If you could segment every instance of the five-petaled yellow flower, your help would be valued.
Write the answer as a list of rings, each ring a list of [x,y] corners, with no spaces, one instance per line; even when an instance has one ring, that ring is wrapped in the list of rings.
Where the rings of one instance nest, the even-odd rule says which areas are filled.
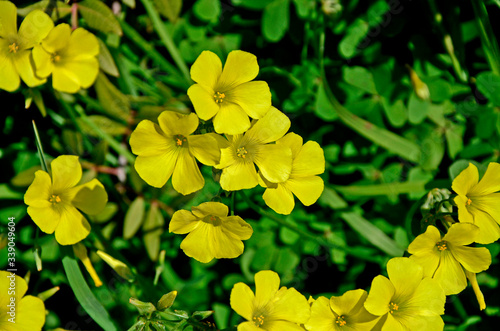
[[[163,111],[158,118],[158,125],[148,120],[141,121],[131,135],[130,142],[132,152],[137,155],[135,168],[140,176],[150,185],[156,187],[163,187],[171,176],[173,188],[181,194],[186,195],[199,190],[203,187],[205,182],[195,159],[206,165],[213,166],[220,162],[220,150],[216,139],[213,134],[192,135],[197,129],[199,122],[198,117],[193,113],[186,115],[171,111]]]
[[[35,76],[34,68],[31,62],[32,48],[45,38],[54,25],[49,16],[40,10],[34,10],[27,15],[21,24],[18,32],[17,27],[17,8],[11,1],[0,1],[0,88],[11,92],[16,90],[20,85],[20,77],[29,87],[33,87],[42,84],[46,81]]]
[[[424,330],[428,331],[443,330],[444,323],[440,315],[444,314],[445,295],[443,290],[437,281],[429,277],[423,278],[423,269],[419,264],[408,258],[392,258],[387,264],[387,271],[389,279],[381,275],[377,276],[373,279],[370,291],[364,305],[368,312],[381,318],[376,324],[375,329],[385,331]]]
[[[317,175],[323,173],[325,168],[325,160],[323,151],[317,142],[309,141],[303,145],[303,138],[294,133],[289,133],[275,143],[278,146],[285,146],[291,149],[293,162],[289,178],[285,181],[278,183],[269,182],[260,172],[260,184],[267,188],[263,196],[265,203],[276,212],[282,214],[291,214],[295,204],[293,194],[305,205],[309,206],[317,201],[324,189],[324,181]]]
[[[305,330],[298,324],[303,324],[307,322],[310,316],[310,307],[306,298],[293,288],[279,287],[280,283],[280,279],[277,273],[268,270],[258,272],[255,276],[255,281],[256,289],[255,293],[245,284],[240,282],[235,284],[231,292],[230,301],[231,308],[248,321],[238,325],[238,331],[254,331],[265,330],[269,331],[298,330],[296,331]]]
[[[191,211],[183,210],[176,211],[172,217],[169,227],[169,232],[173,232],[177,234],[184,234],[189,233],[187,237],[183,240],[180,246],[185,254],[201,262],[206,263],[210,262],[213,258],[235,258],[243,253],[244,247],[242,240],[246,240],[250,238],[253,232],[253,228],[239,216],[228,216],[229,211],[227,206],[218,202],[206,202],[196,207],[192,207]]]
[[[29,187],[24,197],[24,201],[28,206],[28,213],[39,228],[44,232],[50,234],[55,232],[55,238],[60,245],[71,245],[81,241],[90,233],[90,225],[86,218],[78,210],[90,215],[96,215],[103,210],[107,202],[108,196],[102,184],[96,178],[84,184],[77,185],[82,178],[82,169],[77,156],[63,155],[51,161],[52,176],[41,170],[37,171],[33,182]]]
[[[249,116],[255,119],[263,118],[271,105],[271,94],[268,84],[263,81],[251,81],[257,76],[259,69],[256,58],[252,53],[237,50],[229,53],[223,69],[219,56],[209,51],[203,51],[191,67],[191,77],[197,84],[192,85],[187,92],[199,117],[203,120],[213,119],[214,128],[216,132],[234,135],[244,133],[250,126]]]
[[[468,286],[464,269],[474,273],[478,273],[487,269],[491,263],[491,255],[488,249],[484,247],[470,247],[464,246],[473,243],[479,234],[479,228],[471,223],[456,223],[451,226],[446,234],[442,238],[438,229],[432,225],[427,227],[426,232],[415,238],[408,248],[408,252],[411,254],[410,258],[417,262],[423,267],[424,277],[431,277],[437,280],[447,295],[457,294]]]
[[[346,291],[343,295],[338,297],[332,296],[330,300],[325,297],[320,297],[312,303],[311,310],[311,316],[309,320],[305,325],[306,330],[317,331],[370,331],[376,322],[377,317],[369,313],[363,306],[367,296],[367,292],[361,289]]]
[[[223,169],[220,180],[221,187],[227,191],[254,188],[258,183],[258,177],[255,165],[257,165],[263,176],[269,181],[275,183],[286,181],[290,176],[292,165],[292,150],[286,145],[270,144],[280,138],[286,133],[290,126],[290,121],[288,117],[277,109],[272,106],[268,113],[261,119],[256,121],[250,129],[245,134],[235,135],[226,135],[228,140],[220,143],[221,147],[221,155],[220,164],[216,165],[216,168]]]
[[[52,73],[52,82],[54,89],[64,92],[71,93],[75,93],[82,88],[88,88],[94,83],[99,71],[99,64],[96,57],[99,52],[99,45],[97,39],[93,34],[82,28],[78,28],[71,33],[71,27],[67,24],[63,23],[55,27],[41,43],[33,48],[33,59],[35,64],[37,77],[47,77]]]
[[[43,301],[36,297],[30,295],[24,296],[28,288],[26,281],[13,273],[5,271],[0,271],[0,330],[5,331],[40,331],[45,323],[45,307]]]
[[[500,191],[500,164],[491,162],[484,175],[479,182],[478,168],[472,163],[453,180],[452,188],[458,195],[454,200],[458,208],[458,218],[460,222],[472,223],[479,227],[479,234],[475,242],[485,244],[493,242],[500,238],[500,193],[495,193]]]

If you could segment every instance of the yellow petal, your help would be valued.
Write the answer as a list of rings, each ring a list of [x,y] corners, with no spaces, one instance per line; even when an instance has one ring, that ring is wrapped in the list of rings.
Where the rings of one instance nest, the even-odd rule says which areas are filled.
[[[223,133],[231,135],[241,134],[250,128],[250,121],[246,113],[239,105],[231,103],[223,103],[220,108],[218,112],[213,119],[214,128],[217,133],[223,134]]]
[[[68,155],[62,155],[54,159],[51,163],[52,176],[53,190],[55,194],[59,193],[78,184],[82,176],[82,171],[81,166],[78,160],[78,156]]]
[[[92,263],[88,256],[87,252],[87,248],[81,243],[76,243],[78,244],[73,245],[73,249],[74,253],[82,262],[87,271],[93,280],[96,287],[99,287],[103,285],[103,284],[94,268]]]
[[[370,291],[364,305],[367,311],[374,315],[379,316],[383,315],[389,312],[389,304],[395,293],[395,289],[393,285],[390,280],[383,276],[379,275],[374,278],[372,282]]]
[[[40,331],[45,323],[45,308],[44,304],[42,300],[36,297],[32,296],[27,296],[23,298],[17,303],[16,312],[16,324],[9,323],[16,326],[12,330],[19,331]],[[10,330],[8,329],[3,329],[1,323],[0,328],[3,330]]]
[[[66,206],[66,207],[61,213],[61,218],[59,223],[55,231],[55,237],[57,242],[62,245],[72,245],[77,243],[86,238],[90,232],[90,225],[83,215],[74,207],[70,206]]]
[[[222,65],[221,61],[218,56],[214,53],[210,51],[203,51],[196,60],[191,67],[190,71],[191,77],[194,81],[200,84],[209,90],[214,88],[222,72]]]
[[[311,307],[311,315],[309,321],[305,325],[305,329],[313,331],[328,331],[335,330],[335,316],[332,311],[330,307],[330,301],[325,297],[320,297],[314,301]]]
[[[488,269],[491,263],[491,255],[489,251],[486,247],[472,247],[458,246],[451,249],[450,250],[456,260],[467,270],[471,272],[478,273],[487,269]]]
[[[265,178],[272,182],[279,183],[286,181],[289,177],[291,172],[292,162],[291,150],[287,147],[274,144],[260,145],[254,157],[254,161],[257,165]]]
[[[422,267],[412,260],[408,258],[393,258],[387,262],[387,271],[389,278],[395,289],[399,297],[409,297],[414,292],[418,285],[421,281],[423,277],[423,272]]]
[[[455,246],[456,245],[468,245],[474,242],[476,237],[479,235],[479,228],[475,225],[471,223],[454,223],[448,230],[443,239],[444,240],[451,243]]]
[[[192,103],[197,115],[203,120],[207,121],[216,115],[220,108],[219,104],[216,103],[214,99],[214,92],[210,90],[207,90],[199,84],[195,84],[188,88],[187,93]]]
[[[25,204],[35,207],[47,207],[51,206],[49,199],[52,193],[52,183],[49,175],[45,171],[39,170],[35,172],[35,178],[32,183],[28,188],[25,194],[24,199]]]
[[[316,176],[309,177],[290,178],[283,185],[291,191],[305,206],[309,206],[313,204],[318,200],[322,193],[324,189],[324,182],[320,177]]]
[[[254,309],[257,310],[266,306],[272,299],[276,294],[279,288],[280,283],[280,279],[277,273],[269,270],[264,270],[266,271],[261,271],[255,274],[255,283],[256,289]]]
[[[230,304],[232,309],[238,314],[246,319],[251,321],[253,316],[253,303],[255,296],[251,289],[245,284],[240,282],[234,285],[231,291],[230,300]]]
[[[67,47],[69,43],[71,32],[71,28],[67,23],[63,23],[54,27],[47,36],[42,42],[41,44],[45,50],[49,53],[53,54],[54,53],[59,52]]]
[[[452,188],[457,194],[461,195],[466,196],[471,190],[478,182],[478,172],[477,167],[473,164],[469,162],[469,166],[464,170],[454,179],[452,184]]]
[[[367,296],[367,291],[360,289],[352,290],[345,292],[342,296],[334,297],[336,296],[331,297],[330,301],[330,305],[332,309],[336,314],[341,315],[353,315],[358,310],[363,307],[363,304]],[[361,307],[358,306],[361,302]]]
[[[175,144],[173,141],[169,142],[167,137],[163,133],[158,125],[148,120],[143,120],[138,124],[136,128],[132,133],[129,141],[133,153],[137,155],[149,156],[167,153],[172,150]]]
[[[486,213],[475,208],[471,205],[469,208],[470,213],[472,213],[475,225],[479,227],[480,231],[478,237],[476,237],[476,243],[486,244],[491,243],[495,241],[500,238],[500,227],[490,215]],[[459,220],[460,218],[460,207],[459,209]]]
[[[176,135],[180,135],[187,136],[193,133],[197,128],[199,124],[198,116],[194,112],[187,115],[172,111],[164,111],[159,115],[158,120],[159,125],[164,133],[167,137],[172,137]]]
[[[409,253],[418,255],[429,254],[433,252],[437,242],[441,241],[441,235],[438,229],[434,225],[429,225],[424,233],[416,237],[410,245],[409,244],[408,251]]]
[[[192,231],[197,227],[199,223],[199,219],[190,212],[186,210],[177,210],[173,215],[169,225],[169,231],[178,234],[184,234],[188,233]]]
[[[231,145],[221,148],[221,154],[220,163],[215,166],[218,169],[223,169],[232,165],[236,162],[242,162],[242,161],[238,159],[235,153],[235,149],[236,148]],[[220,142],[219,145],[220,147]]]
[[[466,271],[466,275],[470,282],[475,294],[480,307],[480,311],[486,309],[486,305],[483,294],[482,293],[480,289],[477,281],[476,274],[468,271]]]
[[[77,78],[78,82],[78,88],[87,88],[91,86],[95,81],[99,72],[99,64],[97,58],[87,58],[89,59],[84,59],[65,62],[64,64],[60,64],[63,66],[66,73],[71,72]],[[57,90],[62,90],[59,86]]]
[[[0,80],[0,88],[7,91],[12,92],[18,89],[20,85],[20,79],[19,75],[16,70],[15,65],[13,61],[11,56],[6,52],[0,50],[0,77],[3,77]],[[8,41],[0,38],[0,49],[4,50],[8,49]],[[2,1],[1,3],[8,1]]]
[[[231,102],[238,104],[251,118],[259,119],[263,117],[269,110],[271,106],[271,93],[268,84],[263,81],[254,81],[252,82],[244,83],[227,92],[226,99]]]
[[[420,316],[435,316],[444,314],[444,306],[446,299],[445,293],[437,281],[431,278],[424,278],[416,288],[410,299],[406,301],[407,307],[404,308],[405,312],[418,318]],[[415,310],[415,314],[411,312]]]
[[[303,327],[295,323],[282,320],[270,320],[272,321],[265,322],[264,326],[266,331],[280,331],[284,330],[291,331],[303,331],[304,329]]]
[[[458,210],[458,218],[460,222],[467,223],[473,223],[474,221],[473,217],[468,208],[466,204],[466,199],[462,196],[459,195],[454,198],[455,205],[456,203]]]
[[[404,331],[413,330],[409,328],[411,327],[404,324],[402,324],[402,321],[392,314],[388,314],[385,322],[381,330],[384,331]],[[418,330],[413,324],[412,326],[414,330]]]
[[[34,64],[35,64],[36,74],[39,77],[47,77],[53,72],[54,68],[53,62],[51,60],[51,55],[44,50],[42,46],[36,45],[33,49],[32,53]]]
[[[258,185],[257,173],[254,164],[249,162],[236,162],[228,167],[224,168],[222,172],[220,181],[221,187],[225,190],[230,191],[244,189],[249,189],[254,187]]]
[[[289,118],[283,113],[274,107],[271,107],[264,117],[258,120],[248,131],[244,137],[250,141],[254,141],[259,143],[264,144],[275,141],[284,136],[290,127],[291,123]]]
[[[237,328],[237,331],[262,331],[262,329],[256,326],[253,321],[251,322],[244,322],[239,324]]]
[[[108,196],[106,191],[102,184],[96,179],[92,179],[91,181],[81,185],[69,189],[64,195],[70,200],[72,205],[89,215],[96,215],[103,211],[106,204],[108,200]],[[64,200],[64,196],[62,199]]]
[[[213,166],[219,164],[221,156],[219,145],[214,135],[206,134],[200,135],[192,135],[187,137],[188,141],[189,151],[197,160],[206,165]]]
[[[275,142],[280,145],[282,145],[288,147],[292,150],[292,158],[295,160],[296,157],[302,148],[303,144],[303,138],[299,135],[292,132],[290,132]]]
[[[440,263],[433,277],[440,284],[444,291],[446,295],[450,295],[459,293],[465,288],[467,284],[465,274],[463,268],[450,252],[442,252],[441,255]]]
[[[99,46],[98,41],[95,35],[86,30],[82,28],[78,28],[73,31],[69,39],[68,45],[64,55],[71,58],[75,60],[94,58],[99,54]]]
[[[2,311],[7,304],[10,300],[10,296],[13,296],[18,302],[23,297],[27,290],[28,286],[25,280],[21,277],[13,273],[6,271],[0,270],[0,290],[3,294],[0,298],[0,302],[2,305]],[[15,294],[10,295],[8,294],[10,285],[14,280],[16,289]],[[14,277],[11,276],[14,274]]]
[[[218,83],[215,89],[224,92],[228,91],[236,86],[252,80],[257,76],[259,69],[256,56],[250,53],[239,50],[236,50],[229,53],[225,64],[222,73],[219,78]]]
[[[16,52],[18,53],[13,58],[15,67],[19,75],[24,82],[30,87],[38,86],[46,82],[46,79],[40,79],[35,76],[35,69],[33,64],[31,60],[31,50],[24,50]]]
[[[441,257],[441,253],[434,249],[425,254],[424,253],[411,255],[409,258],[421,265],[423,269],[423,277],[432,277],[437,269],[439,265]],[[435,248],[436,244],[434,241],[433,245]]]
[[[221,227],[223,232],[229,236],[232,236],[241,240],[245,240],[249,239],[252,235],[253,231],[252,227],[239,216],[230,216],[222,219]]]
[[[489,195],[473,197],[471,205],[479,210],[483,211],[489,214],[496,222],[500,224],[500,193],[487,194]]]
[[[23,20],[19,29],[18,35],[21,42],[20,48],[26,49],[31,48],[42,41],[48,34],[54,26],[52,19],[44,12],[40,10],[33,10]]]
[[[182,148],[180,152],[173,172],[172,179],[172,184],[175,190],[180,193],[184,195],[190,194],[203,188],[205,182],[194,157],[190,155],[187,148]]]
[[[52,75],[52,82],[53,88],[59,91],[69,93],[75,93],[79,91],[81,87],[80,81],[76,73],[69,70],[67,70],[65,66],[55,66]]]
[[[205,202],[195,207],[191,207],[193,215],[199,218],[203,218],[210,215],[221,217],[225,217],[228,215],[229,211],[228,207],[224,204],[219,202]]]
[[[296,156],[293,161],[292,172],[291,176],[296,177],[304,177],[321,174],[325,171],[325,161],[323,149],[321,148],[319,144],[313,141],[307,141],[302,147],[302,148]]]
[[[14,37],[17,33],[17,8],[12,2],[8,1],[0,1],[0,38],[6,39]]]
[[[500,164],[494,162],[490,162],[486,171],[484,175],[476,186],[474,186],[470,192],[470,196],[480,196],[490,194],[495,192],[500,191]]]
[[[211,244],[213,239],[213,226],[203,222],[200,222],[198,226],[187,235],[185,239],[181,243],[180,247],[186,255],[195,259],[203,263],[207,263],[211,261],[214,257],[212,250]]]
[[[281,214],[286,215],[290,214],[293,210],[295,204],[293,195],[291,191],[281,184],[277,184],[277,188],[267,188],[263,195],[263,198],[266,204],[277,213]]]
[[[61,218],[61,214],[60,209],[52,206],[44,207],[37,207],[29,206],[27,210],[28,213],[34,222],[40,229],[42,231],[49,234],[53,233],[57,227],[60,222]]]
[[[223,226],[215,226],[212,231],[213,237],[209,239],[212,241],[212,248],[214,257],[219,259],[222,258],[235,258],[239,256],[243,253],[244,246],[241,240],[237,238],[231,233],[228,231],[224,231]]]

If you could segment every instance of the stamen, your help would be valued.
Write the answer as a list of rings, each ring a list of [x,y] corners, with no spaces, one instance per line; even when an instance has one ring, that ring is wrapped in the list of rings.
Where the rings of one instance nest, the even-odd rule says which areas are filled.
[[[217,91],[214,95],[215,102],[218,103],[222,103],[224,98],[225,98],[225,93],[218,92]]]
[[[19,51],[19,46],[18,46],[15,41],[14,43],[13,43],[9,45],[8,44],[9,50],[9,52],[12,53],[17,53],[18,49]]]
[[[174,140],[177,146],[183,146],[184,143],[187,142],[187,138],[182,135],[175,135],[174,138]]]
[[[437,246],[439,251],[443,251],[447,249],[447,242],[445,241],[439,241],[441,242],[437,242],[436,245]]]
[[[247,154],[248,154],[247,149],[246,151],[245,147],[241,147],[237,149],[236,152],[237,157],[239,157],[245,159]]]
[[[392,302],[389,305],[391,315],[392,314],[399,309],[399,306],[396,304]]]
[[[57,203],[61,202],[61,200],[59,196],[57,195],[52,194],[49,198],[49,202],[53,204],[57,204]]]
[[[59,62],[61,60],[61,56],[56,53],[55,53],[51,55],[51,61],[54,62]]]
[[[472,202],[472,201],[469,197],[466,203],[467,206],[471,204]]]
[[[255,316],[252,318],[254,322],[254,324],[258,327],[262,326],[264,323],[264,317],[262,314],[258,316]]]
[[[335,322],[337,324],[342,327],[343,325],[344,327],[347,323],[344,316],[338,316]]]

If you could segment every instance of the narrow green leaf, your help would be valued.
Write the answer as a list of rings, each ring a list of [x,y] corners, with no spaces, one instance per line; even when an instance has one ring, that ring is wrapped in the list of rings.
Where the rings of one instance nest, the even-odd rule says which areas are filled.
[[[334,189],[325,186],[324,190],[322,194],[319,199],[319,203],[323,205],[326,205],[333,209],[339,209],[346,208],[348,205],[338,194]]]
[[[483,72],[478,75],[476,79],[476,83],[477,87],[482,94],[490,101],[496,106],[500,106],[500,77],[492,72]]]
[[[160,210],[158,208],[157,204],[153,203],[147,215],[143,226],[144,236],[144,243],[149,256],[152,261],[156,261],[158,257],[160,246],[160,238],[163,231],[164,220]]]
[[[344,212],[340,214],[341,218],[345,220],[353,229],[372,244],[390,256],[402,256],[405,249],[399,246],[394,240],[387,236],[384,232],[367,220],[360,215],[354,212]]]
[[[289,0],[276,0],[271,3],[265,7],[262,19],[262,30],[264,37],[268,40],[272,42],[276,42],[282,39],[288,29],[289,25],[289,17],[290,13],[289,4]]]
[[[124,134],[127,130],[126,125],[117,122],[112,120],[107,117],[99,115],[92,115],[87,118],[103,131],[111,136],[115,136]],[[83,131],[88,135],[95,137],[100,137],[99,133],[95,132],[92,127],[89,127],[86,122],[80,119],[77,119]]]
[[[334,186],[335,189],[347,197],[372,196],[378,196],[400,194],[425,191],[425,187],[426,181],[413,181],[411,182],[398,182],[382,184],[370,185],[362,185],[340,186]]]
[[[111,115],[120,119],[127,120],[130,115],[130,102],[127,96],[125,95],[111,83],[103,73],[100,73],[95,83],[95,87],[98,99],[100,103],[106,112]]]
[[[85,0],[77,3],[79,12],[85,20],[89,27],[100,31],[104,33],[111,33],[116,34],[122,36],[122,30],[119,22],[109,7],[105,5],[102,1],[96,0]]]
[[[118,69],[112,56],[109,50],[104,42],[99,38],[97,38],[99,43],[100,51],[98,56],[99,64],[100,68],[105,72],[110,75],[115,77],[119,77],[120,75]]]
[[[273,0],[232,0],[232,4],[236,6],[241,6],[245,8],[256,10],[260,10],[264,9],[267,5],[273,2]]]
[[[32,11],[36,9],[42,10],[42,11],[46,9],[50,1],[51,0],[42,0],[26,7],[17,9],[17,14],[23,17],[27,15]],[[60,1],[56,1],[57,6],[52,13],[51,19],[55,21],[59,18],[63,18],[71,13],[71,7],[67,4]]]
[[[118,330],[111,318],[109,314],[103,306],[97,299],[87,284],[87,283],[81,272],[80,268],[76,260],[67,255],[62,258],[63,266],[68,279],[69,284],[82,308],[88,313],[90,317],[106,331],[114,331]]]
[[[36,165],[22,171],[15,176],[11,179],[11,184],[18,187],[25,187],[31,185],[35,177],[35,172],[39,170],[42,170],[41,166]]]
[[[3,199],[7,199],[22,200],[24,195],[22,193],[14,191],[10,188],[8,184],[0,184],[0,198]]]
[[[138,230],[142,224],[144,219],[145,209],[145,202],[143,197],[137,197],[131,204],[125,216],[123,232],[123,236],[125,240],[132,238]]]
[[[156,7],[159,13],[165,17],[171,22],[175,22],[178,18],[182,8],[182,0],[154,0],[154,4]]]

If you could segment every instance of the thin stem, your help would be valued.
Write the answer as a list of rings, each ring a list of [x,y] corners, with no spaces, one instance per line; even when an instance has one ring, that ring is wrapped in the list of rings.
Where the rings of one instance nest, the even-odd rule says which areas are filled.
[[[476,18],[476,22],[479,29],[479,33],[481,40],[482,46],[486,56],[491,69],[495,74],[500,75],[500,64],[498,60],[500,53],[499,47],[491,26],[486,8],[482,0],[472,0],[471,1]]]
[[[39,135],[36,124],[34,120],[32,120],[32,123],[35,135],[35,139],[38,152],[41,164],[43,170],[48,173],[48,169],[46,161],[44,155],[43,149]]]
[[[235,191],[234,190],[231,194],[231,216],[234,216],[235,214],[235,201],[237,192]]]
[[[169,33],[161,19],[151,0],[141,0],[145,8],[148,15],[151,19],[153,26],[160,38],[168,50],[175,63],[182,73],[186,82],[190,85],[192,81],[190,77],[189,71],[179,51],[175,45]]]

